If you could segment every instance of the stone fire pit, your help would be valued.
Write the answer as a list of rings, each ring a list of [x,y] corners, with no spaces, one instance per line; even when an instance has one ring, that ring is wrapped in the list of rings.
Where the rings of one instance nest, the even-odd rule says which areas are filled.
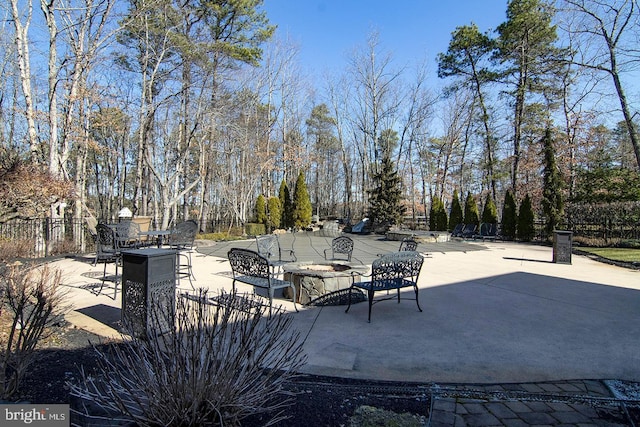
[[[284,279],[293,282],[296,288],[299,304],[308,304],[321,297],[340,290],[347,289],[351,286],[354,276],[356,281],[360,281],[360,276],[368,272],[369,267],[362,265],[352,265],[345,261],[336,261],[332,262],[307,262],[289,263],[284,266]],[[285,288],[284,298],[291,298],[290,290]]]

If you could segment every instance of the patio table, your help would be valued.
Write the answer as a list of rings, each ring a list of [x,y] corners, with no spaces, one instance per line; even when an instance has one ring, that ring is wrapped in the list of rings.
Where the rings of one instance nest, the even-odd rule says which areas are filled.
[[[142,236],[147,236],[151,238],[156,238],[158,248],[161,248],[164,243],[164,239],[166,235],[167,236],[171,234],[171,230],[152,230],[150,231],[140,232],[139,235]]]

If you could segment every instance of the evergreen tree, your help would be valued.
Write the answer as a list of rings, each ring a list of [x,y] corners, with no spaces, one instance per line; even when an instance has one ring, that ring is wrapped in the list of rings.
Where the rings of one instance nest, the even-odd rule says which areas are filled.
[[[463,213],[459,198],[458,190],[456,189],[453,194],[452,201],[451,209],[449,219],[449,231],[452,231],[456,226],[464,221]]]
[[[486,198],[481,218],[481,223],[486,223],[497,224],[498,220],[496,204],[489,193]]]
[[[528,193],[520,205],[517,226],[517,234],[518,238],[524,241],[530,241],[534,238],[535,234],[534,221],[534,215],[532,207],[531,200]]]
[[[464,224],[475,224],[477,227],[479,224],[479,213],[477,203],[473,195],[469,192],[466,198],[465,204],[464,217]]]
[[[447,216],[444,204],[441,199],[433,199],[432,202],[430,211],[429,216],[429,230],[445,230],[447,227]]]
[[[281,221],[282,215],[280,201],[279,197],[270,197],[268,200],[268,227],[271,229],[276,229],[281,227]]]
[[[369,218],[374,228],[380,226],[387,227],[401,222],[405,212],[405,207],[402,205],[401,180],[397,172],[394,168],[392,161],[388,153],[385,153],[382,159],[382,163],[378,173],[373,174],[374,189],[369,191]]]
[[[531,95],[542,94],[552,99],[552,93],[560,89],[556,85],[560,80],[557,75],[563,73],[563,51],[556,46],[557,34],[553,21],[555,12],[553,2],[546,0],[509,0],[507,5],[506,20],[497,27],[497,47],[493,57],[501,66],[502,80],[512,86],[505,92],[512,98],[509,103],[513,106],[512,116],[512,133],[511,138],[513,145],[511,172],[511,189],[515,191],[520,172],[519,168],[522,155],[522,144],[525,139],[523,132],[528,101]]]
[[[287,229],[293,227],[293,208],[290,195],[290,192],[285,180],[283,179],[280,186],[279,192],[279,196],[281,211],[281,227]]]
[[[267,225],[267,216],[266,205],[264,196],[261,193],[256,200],[255,211],[255,217],[256,223],[263,224]]]
[[[312,212],[312,207],[309,195],[305,181],[304,173],[301,171],[298,176],[294,190],[293,209],[293,226],[298,229],[306,228],[311,224]]]
[[[544,162],[542,207],[546,220],[545,228],[548,236],[551,236],[562,220],[564,205],[561,192],[562,186],[562,181],[559,169],[556,163],[555,152],[551,129],[547,126],[543,140]]]
[[[517,216],[516,203],[513,194],[510,190],[507,190],[504,201],[502,213],[502,236],[507,239],[515,239],[516,235],[517,221]]]

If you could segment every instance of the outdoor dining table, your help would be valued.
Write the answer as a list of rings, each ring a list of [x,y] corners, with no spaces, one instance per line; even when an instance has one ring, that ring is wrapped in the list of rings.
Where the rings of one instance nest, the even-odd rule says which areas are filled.
[[[171,230],[149,230],[151,231],[140,232],[139,235],[142,236],[147,236],[151,238],[155,238],[157,242],[157,248],[161,248],[164,243],[165,236],[167,236],[171,234]]]

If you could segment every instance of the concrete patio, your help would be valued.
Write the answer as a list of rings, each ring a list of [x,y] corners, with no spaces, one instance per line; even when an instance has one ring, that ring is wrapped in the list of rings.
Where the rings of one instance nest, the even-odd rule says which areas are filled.
[[[301,371],[308,373],[367,379],[449,383],[495,383],[582,379],[620,379],[640,382],[640,272],[600,263],[585,257],[573,255],[572,265],[552,263],[552,248],[511,242],[451,242],[420,243],[418,250],[427,256],[419,281],[421,313],[412,300],[388,301],[374,305],[371,323],[367,323],[367,304],[355,304],[347,314],[344,306],[302,307],[296,314],[291,301],[276,299],[294,318],[293,324],[303,338],[308,361]],[[91,266],[91,257],[60,260],[52,263],[63,270],[74,309],[67,317],[75,325],[103,336],[116,336],[120,318],[120,293],[113,299],[113,288],[105,288],[100,295],[96,295],[103,266]],[[224,257],[230,247],[255,248],[255,240],[201,244],[193,255],[195,286],[208,288],[211,293],[231,289],[230,266]],[[332,238],[309,233],[284,234],[279,238],[284,249],[294,248],[299,261],[321,259]],[[370,236],[355,236],[354,263],[370,264],[377,254],[397,250],[399,242]],[[181,280],[180,290],[191,291],[188,280]],[[239,284],[239,291],[252,291],[249,286]]]

